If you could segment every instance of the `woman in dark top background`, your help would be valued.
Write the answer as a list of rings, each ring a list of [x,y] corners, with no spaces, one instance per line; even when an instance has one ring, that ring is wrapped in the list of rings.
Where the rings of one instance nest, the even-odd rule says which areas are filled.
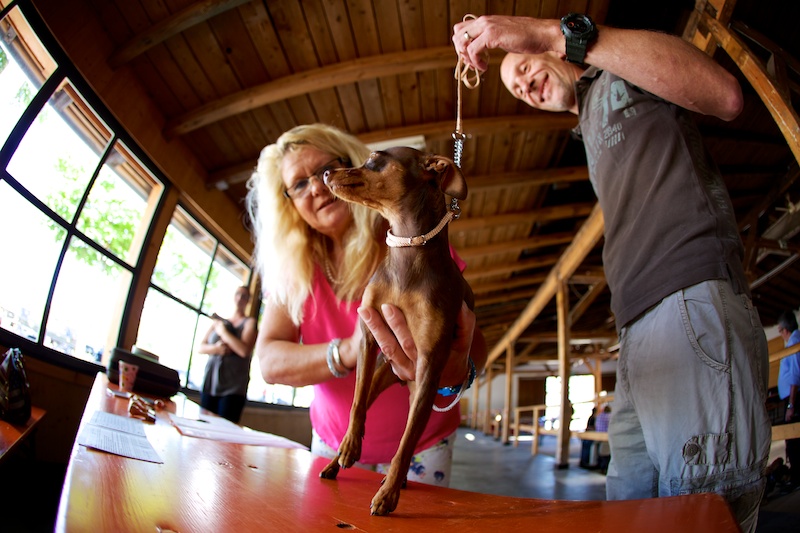
[[[227,320],[217,315],[212,315],[213,323],[204,337],[199,349],[200,353],[209,355],[206,366],[204,382],[201,395],[201,406],[231,421],[238,423],[245,405],[247,389],[249,383],[251,359],[257,335],[256,319],[244,314],[250,299],[249,289],[244,285],[236,289],[234,298],[235,308],[233,316]]]

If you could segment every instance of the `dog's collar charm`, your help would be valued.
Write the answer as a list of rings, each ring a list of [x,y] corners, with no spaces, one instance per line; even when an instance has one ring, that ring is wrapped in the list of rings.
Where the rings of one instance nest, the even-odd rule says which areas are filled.
[[[459,218],[461,209],[456,198],[452,198],[449,210],[434,229],[423,235],[411,237],[398,237],[391,233],[391,229],[387,230],[386,244],[390,247],[396,248],[403,247],[423,246],[431,239],[441,232],[448,223],[455,219]]]

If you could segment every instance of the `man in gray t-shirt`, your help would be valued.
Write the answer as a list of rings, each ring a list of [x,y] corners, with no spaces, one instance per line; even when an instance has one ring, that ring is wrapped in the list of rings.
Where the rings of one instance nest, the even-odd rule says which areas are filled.
[[[764,404],[768,372],[766,339],[757,314],[752,305],[742,266],[742,248],[726,188],[693,123],[690,112],[699,112],[730,121],[742,111],[742,95],[737,80],[709,57],[677,37],[659,33],[595,26],[587,16],[570,14],[560,21],[519,17],[487,16],[454,25],[453,44],[468,65],[483,71],[487,66],[483,51],[497,47],[509,52],[501,65],[502,82],[515,97],[538,109],[574,113],[580,118],[576,134],[584,141],[590,177],[605,219],[604,265],[621,344],[614,404],[609,430],[611,452],[606,495],[611,500],[716,492],[726,497],[744,531],[755,531],[770,443],[770,429]]]

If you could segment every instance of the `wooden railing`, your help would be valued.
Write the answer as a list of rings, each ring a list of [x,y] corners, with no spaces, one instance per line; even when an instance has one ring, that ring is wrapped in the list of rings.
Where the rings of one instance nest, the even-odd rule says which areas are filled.
[[[558,435],[559,430],[542,428],[538,423],[539,419],[544,412],[547,406],[543,404],[517,407],[514,410],[514,446],[517,447],[519,443],[520,431],[527,431],[531,432],[533,436],[531,454],[534,455],[538,454],[539,440],[540,435]],[[522,423],[523,413],[532,412],[532,419],[530,424],[526,423]],[[571,437],[580,436],[575,432],[571,432]]]

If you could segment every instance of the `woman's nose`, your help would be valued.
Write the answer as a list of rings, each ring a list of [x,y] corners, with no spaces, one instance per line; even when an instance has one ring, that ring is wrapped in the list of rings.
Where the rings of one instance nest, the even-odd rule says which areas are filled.
[[[316,195],[322,190],[328,191],[328,189],[324,182],[322,178],[316,175],[312,175],[309,179],[309,186],[312,193]]]

